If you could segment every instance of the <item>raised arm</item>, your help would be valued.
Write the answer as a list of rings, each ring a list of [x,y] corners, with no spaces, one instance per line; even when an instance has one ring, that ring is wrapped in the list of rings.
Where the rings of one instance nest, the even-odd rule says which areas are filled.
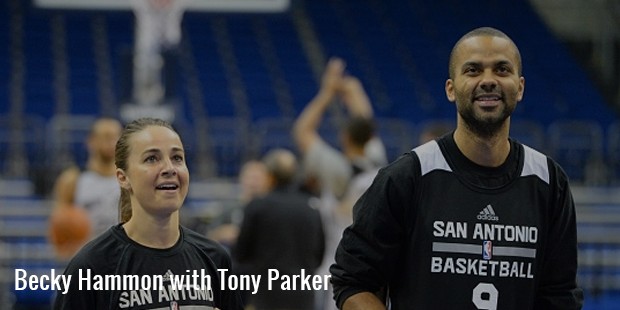
[[[341,86],[342,99],[350,115],[356,117],[373,118],[373,111],[370,100],[361,83],[356,77],[351,76],[347,76],[343,78]]]
[[[318,128],[319,127],[326,109],[336,96],[341,83],[345,65],[341,59],[335,58],[329,61],[322,78],[320,89],[316,95],[304,109],[295,122],[293,130],[293,137],[298,147],[302,153],[306,153],[314,142],[319,139]]]
[[[343,77],[342,85],[340,89],[341,93],[341,98],[347,109],[349,114],[353,117],[360,117],[368,119],[373,119],[374,115],[372,106],[369,98],[360,81],[356,77],[350,76]],[[369,140],[364,147],[364,153],[367,158],[371,159],[374,164],[378,166],[385,166],[388,162],[387,155],[385,150],[385,146],[377,133]]]

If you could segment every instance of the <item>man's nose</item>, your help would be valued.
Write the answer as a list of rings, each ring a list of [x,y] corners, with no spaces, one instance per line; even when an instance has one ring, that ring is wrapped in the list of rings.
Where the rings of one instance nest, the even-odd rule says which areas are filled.
[[[489,92],[493,91],[496,87],[497,85],[497,81],[495,75],[489,70],[485,70],[482,76],[482,79],[480,83],[480,86],[484,91]]]

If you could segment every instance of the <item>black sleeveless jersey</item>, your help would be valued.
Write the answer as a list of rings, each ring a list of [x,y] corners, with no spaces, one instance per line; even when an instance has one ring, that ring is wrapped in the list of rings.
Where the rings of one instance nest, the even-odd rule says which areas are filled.
[[[178,242],[170,249],[156,249],[143,246],[130,239],[120,224],[113,227],[83,247],[71,261],[64,272],[65,276],[72,275],[68,293],[57,292],[54,309],[185,309],[228,309],[239,310],[243,309],[239,293],[221,288],[222,276],[229,275],[231,270],[231,260],[223,248],[214,242],[184,227],[180,227],[181,235]]]
[[[457,148],[451,133],[439,139],[419,146],[380,171],[373,184],[354,207],[354,223],[345,231],[336,254],[336,262],[331,269],[336,301],[340,305],[349,296],[362,291],[376,292],[387,289],[392,309],[546,309],[581,309],[582,293],[576,286],[577,255],[575,210],[566,175],[553,160],[526,146],[511,140],[511,151],[504,164],[496,168],[482,167],[468,160]]]

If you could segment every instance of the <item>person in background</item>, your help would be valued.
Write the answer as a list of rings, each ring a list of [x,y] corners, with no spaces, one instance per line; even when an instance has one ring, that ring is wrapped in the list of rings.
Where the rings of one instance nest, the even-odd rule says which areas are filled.
[[[243,164],[240,170],[238,179],[240,190],[239,201],[244,205],[256,198],[266,195],[270,190],[269,177],[269,173],[265,164],[265,163],[259,160],[249,160]]]
[[[239,292],[221,287],[220,282],[228,283],[228,273],[223,278],[219,270],[231,268],[231,260],[225,249],[217,243],[180,225],[179,213],[189,190],[190,177],[185,160],[185,151],[180,137],[170,124],[160,119],[142,118],[131,122],[124,129],[116,145],[115,158],[117,182],[121,189],[120,205],[122,222],[110,228],[104,233],[87,244],[75,255],[65,270],[64,275],[77,279],[87,268],[91,274],[91,280],[97,275],[104,277],[110,275],[146,277],[163,276],[163,287],[138,287],[136,291],[84,289],[81,281],[71,281],[67,294],[58,292],[53,309],[162,309],[193,308],[239,310],[243,309]],[[213,280],[211,287],[194,282],[184,286],[174,294],[168,291],[173,276],[187,275],[193,271],[200,271],[203,278],[207,275]],[[152,296],[152,298],[133,298],[136,296]],[[149,283],[157,281],[153,277]]]
[[[576,284],[577,246],[575,208],[567,176],[557,163],[543,154],[509,138],[511,114],[523,97],[525,85],[520,53],[516,45],[504,32],[484,26],[468,32],[457,41],[450,55],[445,91],[449,101],[455,103],[457,123],[455,130],[416,148],[381,170],[371,186],[355,205],[353,224],[345,230],[336,253],[336,263],[331,267],[334,296],[338,306],[343,310],[404,309],[503,309],[570,310],[582,308],[583,294]]]
[[[243,209],[252,200],[266,195],[270,191],[269,174],[264,163],[258,160],[249,160],[243,164],[240,170],[238,179],[239,191],[240,191],[238,199],[233,202],[223,204],[223,208],[222,212],[208,222],[205,229],[207,237],[217,241],[229,248],[233,247],[239,233],[239,228],[243,218]]]
[[[65,208],[83,208],[89,215],[92,236],[96,236],[118,223],[118,202],[120,191],[115,177],[116,167],[114,163],[115,146],[122,129],[122,125],[118,120],[110,118],[100,118],[93,123],[85,143],[88,151],[88,157],[85,167],[72,166],[63,171],[56,180],[54,187],[54,196],[53,212],[58,212]],[[59,253],[63,257],[71,257],[78,248],[74,248],[71,252]]]
[[[322,274],[329,274],[328,268],[333,262],[336,247],[343,231],[352,221],[351,207],[361,191],[365,190],[376,173],[377,169],[387,163],[385,148],[381,140],[375,132],[374,115],[370,101],[360,81],[353,76],[345,74],[345,63],[340,58],[333,58],[328,63],[323,74],[319,91],[303,110],[294,123],[293,138],[303,158],[303,172],[307,188],[316,193],[320,198],[319,208],[322,214],[326,233],[326,249],[323,263],[318,272]],[[345,106],[348,114],[339,132],[340,150],[326,142],[319,132],[319,128],[328,109],[339,102]],[[334,307],[330,291],[323,298],[326,309]]]
[[[270,192],[266,196],[254,199],[245,207],[243,220],[236,245],[233,249],[233,257],[251,274],[259,274],[265,280],[268,276],[268,269],[277,269],[281,275],[299,275],[302,269],[308,274],[313,274],[323,259],[325,240],[320,213],[310,205],[311,196],[300,191],[294,181],[298,171],[297,160],[292,152],[282,149],[276,149],[267,153],[262,160],[267,168]],[[272,291],[263,286],[255,295],[249,296],[251,304],[258,310],[283,310],[287,309],[308,310],[315,310],[315,292],[311,290],[298,290],[286,291],[277,286]]]

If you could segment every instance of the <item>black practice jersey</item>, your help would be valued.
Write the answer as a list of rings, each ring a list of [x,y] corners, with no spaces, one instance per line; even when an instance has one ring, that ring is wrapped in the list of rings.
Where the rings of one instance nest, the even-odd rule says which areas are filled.
[[[354,208],[354,223],[345,231],[336,255],[336,264],[331,267],[335,297],[339,305],[349,296],[362,291],[376,292],[387,288],[393,309],[516,309],[581,309],[582,293],[576,286],[577,257],[575,211],[566,175],[553,160],[530,148],[511,140],[511,151],[504,165],[494,168],[482,167],[468,160],[458,149],[451,134],[416,148],[382,170]]]
[[[68,294],[57,293],[54,309],[183,309],[188,307],[192,309],[243,309],[238,292],[220,289],[220,275],[229,275],[231,267],[230,258],[223,248],[214,242],[184,227],[180,227],[181,236],[176,244],[168,249],[156,249],[143,246],[130,239],[120,224],[113,227],[83,247],[71,261],[65,271],[64,275],[72,275]],[[229,269],[225,274],[217,270]],[[174,285],[171,281],[173,277],[177,280]],[[184,285],[179,285],[180,281],[184,281]],[[137,276],[132,278],[126,275]],[[132,287],[128,286],[138,283]]]

